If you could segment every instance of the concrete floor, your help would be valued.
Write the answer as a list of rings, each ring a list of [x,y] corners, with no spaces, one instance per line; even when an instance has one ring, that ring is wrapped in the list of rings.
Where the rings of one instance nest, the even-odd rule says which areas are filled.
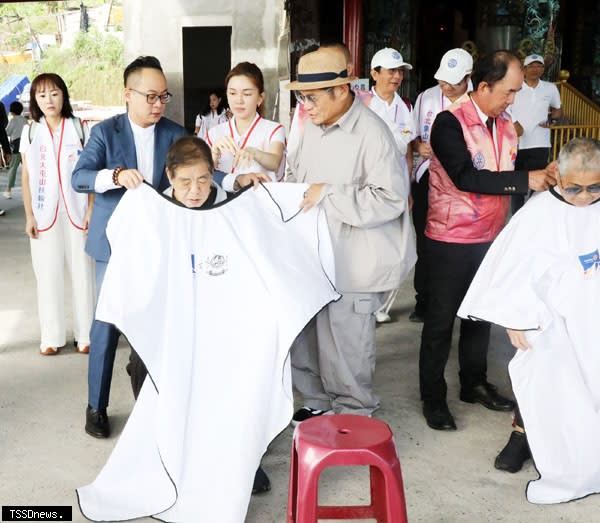
[[[75,488],[90,483],[105,463],[132,408],[133,401],[124,367],[129,349],[124,345],[118,350],[109,412],[114,434],[109,440],[97,440],[86,435],[83,430],[86,401],[87,356],[77,354],[70,346],[57,357],[38,356],[39,336],[35,284],[31,266],[28,241],[23,232],[24,224],[20,187],[16,189],[12,200],[0,199],[0,207],[8,211],[0,221],[0,504],[5,505],[73,505],[73,521],[86,521],[77,508]],[[378,358],[375,385],[382,400],[377,416],[393,428],[403,472],[409,520],[413,522],[560,522],[583,523],[600,521],[598,495],[558,506],[535,506],[526,501],[524,493],[527,482],[538,476],[531,462],[516,475],[496,471],[493,466],[494,457],[504,444],[510,431],[510,413],[490,412],[481,406],[462,403],[459,398],[455,347],[447,371],[449,386],[449,405],[458,425],[457,432],[439,432],[429,429],[422,418],[418,390],[418,351],[421,325],[409,323],[407,318],[413,303],[412,285],[408,281],[402,288],[392,313],[395,321],[377,328]],[[272,444],[263,464],[273,483],[272,492],[252,498],[246,523],[280,523],[285,521],[291,429],[286,429]],[[322,503],[362,503],[368,500],[367,472],[360,468],[344,468],[325,472],[321,479],[320,494]],[[510,393],[506,365],[512,353],[503,332],[494,329],[490,352],[489,378],[505,393]],[[6,172],[0,173],[0,193],[6,185]],[[138,521],[156,521],[148,518]]]

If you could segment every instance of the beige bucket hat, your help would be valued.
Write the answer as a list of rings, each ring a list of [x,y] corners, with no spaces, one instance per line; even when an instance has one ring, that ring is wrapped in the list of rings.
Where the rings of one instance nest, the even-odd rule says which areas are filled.
[[[304,55],[299,59],[297,70],[297,80],[289,83],[285,87],[290,90],[308,90],[325,88],[349,83],[357,79],[357,76],[349,76],[347,70],[346,58],[342,52],[334,48],[320,48],[315,51]]]

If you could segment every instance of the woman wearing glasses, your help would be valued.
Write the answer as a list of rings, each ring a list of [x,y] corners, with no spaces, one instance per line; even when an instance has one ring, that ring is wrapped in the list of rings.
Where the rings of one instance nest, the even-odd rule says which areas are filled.
[[[221,186],[228,192],[235,192],[251,183],[278,181],[282,180],[285,161],[285,130],[281,124],[263,118],[261,114],[265,97],[262,71],[253,63],[243,62],[236,65],[228,74],[225,81],[228,104],[233,115],[232,119],[213,128],[208,132],[207,142],[211,147],[216,169],[226,173]]]
[[[94,293],[92,260],[84,251],[86,237],[92,209],[93,195],[78,194],[71,188],[71,174],[88,136],[88,129],[73,114],[66,85],[60,76],[45,72],[34,79],[31,86],[31,115],[34,123],[23,128],[20,144],[23,166],[22,178],[23,198],[26,220],[25,232],[30,238],[32,261],[37,283],[38,303],[41,336],[40,351],[41,355],[55,355],[66,343],[64,300],[64,270],[65,260],[71,274],[71,286],[73,290],[73,330],[77,351],[81,353],[89,352],[89,334],[93,317]]]

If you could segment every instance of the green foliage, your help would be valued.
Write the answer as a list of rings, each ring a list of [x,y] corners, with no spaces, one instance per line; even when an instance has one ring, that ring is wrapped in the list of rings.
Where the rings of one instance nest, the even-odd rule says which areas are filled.
[[[26,74],[31,80],[40,72],[53,72],[59,74],[66,82],[72,99],[87,100],[99,105],[119,105],[123,103],[122,94],[123,44],[113,33],[103,33],[93,27],[88,33],[78,33],[72,48],[50,47],[44,52],[40,63],[0,64],[0,80],[11,74]],[[56,17],[57,13],[79,9],[80,0],[55,2],[34,2],[14,4],[0,3],[0,45],[3,50],[22,51],[31,40],[31,31],[41,34],[53,34],[57,32]],[[93,7],[107,3],[105,0],[83,0],[86,7]]]
[[[60,75],[65,81],[69,89],[71,97],[77,99],[89,100],[96,104],[105,105],[118,105],[122,103],[122,87],[123,47],[120,41],[113,34],[104,34],[97,31],[91,31],[87,33],[80,33],[71,49],[52,48],[48,49],[40,65],[39,72],[54,72]]]
[[[73,52],[78,59],[91,60],[101,62],[108,62],[109,64],[121,67],[123,64],[123,46],[120,40],[112,34],[108,33],[101,33],[95,28],[86,33],[80,32],[75,41],[73,48]]]
[[[55,2],[29,2],[16,4],[6,3],[0,3],[0,21],[2,25],[2,32],[5,32],[21,36],[13,43],[18,44],[24,39],[27,41],[30,34],[30,29],[38,33],[55,33],[57,29],[56,22],[56,15],[52,6]],[[9,49],[20,51],[23,45],[13,47],[12,42],[3,37],[1,42]]]

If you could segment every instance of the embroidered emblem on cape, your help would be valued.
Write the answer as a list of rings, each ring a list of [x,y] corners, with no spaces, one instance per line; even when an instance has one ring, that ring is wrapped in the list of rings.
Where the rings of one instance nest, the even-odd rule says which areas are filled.
[[[453,58],[449,60],[447,64],[449,68],[453,68],[457,66],[457,60]]]
[[[482,153],[481,152],[477,152],[473,157],[472,161],[475,168],[479,170],[482,169],[485,165],[485,159]]]
[[[224,274],[228,269],[228,261],[226,256],[218,254],[214,254],[214,255],[207,257],[205,261],[205,265],[204,269],[206,273],[212,276],[218,276]]]
[[[600,254],[598,248],[596,250],[590,253],[578,256],[578,258],[582,266],[585,278],[591,278],[600,268]]]
[[[400,53],[396,51],[392,53],[392,58],[397,60],[400,59],[401,59],[401,57]]]

